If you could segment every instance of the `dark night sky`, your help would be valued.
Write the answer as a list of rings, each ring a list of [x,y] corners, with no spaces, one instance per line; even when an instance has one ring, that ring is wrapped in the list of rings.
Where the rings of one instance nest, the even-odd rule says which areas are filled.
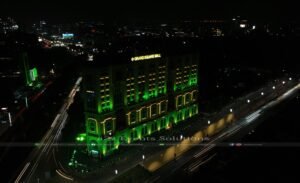
[[[241,15],[242,17],[257,20],[279,21],[288,20],[299,20],[299,13],[297,13],[298,7],[295,1],[291,0],[283,0],[279,2],[275,2],[275,0],[196,0],[175,0],[171,1],[161,0],[138,0],[109,0],[105,1],[101,0],[72,0],[51,0],[45,1],[39,0],[24,0],[20,1],[14,0],[1,0],[0,5],[0,15],[8,15],[14,17],[18,20],[29,22],[28,21],[44,19],[63,22],[81,19],[104,20],[148,20],[152,19],[157,20],[165,20],[211,18],[230,18],[235,15]]]

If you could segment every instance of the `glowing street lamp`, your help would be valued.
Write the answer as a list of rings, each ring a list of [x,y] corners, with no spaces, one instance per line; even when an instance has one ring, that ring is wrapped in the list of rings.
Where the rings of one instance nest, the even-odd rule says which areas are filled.
[[[212,121],[208,120],[208,124],[211,124],[211,122]]]
[[[277,88],[274,86],[271,88],[274,90]]]
[[[252,102],[248,99],[247,102],[248,103]]]
[[[264,92],[261,92],[262,97],[264,94]]]

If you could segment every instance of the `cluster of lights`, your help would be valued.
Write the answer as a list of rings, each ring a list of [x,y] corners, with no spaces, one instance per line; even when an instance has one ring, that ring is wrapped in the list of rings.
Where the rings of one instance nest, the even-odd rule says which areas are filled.
[[[149,55],[139,56],[133,57],[132,56],[131,61],[137,61],[146,60],[158,58],[161,58],[161,54],[153,54]]]

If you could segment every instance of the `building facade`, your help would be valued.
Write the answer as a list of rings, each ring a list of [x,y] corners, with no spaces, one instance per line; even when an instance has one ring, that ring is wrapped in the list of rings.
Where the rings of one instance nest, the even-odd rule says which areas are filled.
[[[163,129],[170,128],[178,123],[198,114],[198,105],[197,101],[198,93],[198,64],[199,60],[197,55],[185,55],[173,57],[164,57],[159,54],[153,54],[128,58],[127,64],[111,65],[102,68],[94,67],[86,68],[83,74],[83,94],[85,106],[86,140],[89,153],[94,156],[105,156],[110,154],[122,144],[128,144],[141,139]]]

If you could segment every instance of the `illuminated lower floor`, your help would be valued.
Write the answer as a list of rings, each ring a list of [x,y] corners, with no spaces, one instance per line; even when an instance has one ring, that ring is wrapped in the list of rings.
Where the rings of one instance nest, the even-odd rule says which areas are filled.
[[[143,124],[138,125],[132,128],[129,127],[121,131],[116,132],[114,136],[109,138],[103,138],[91,135],[87,135],[86,138],[87,146],[89,154],[96,157],[106,156],[112,153],[119,148],[120,144],[129,144],[135,141],[140,140],[145,137],[150,135],[158,131],[170,128],[173,124],[174,125],[198,114],[198,104],[193,104],[187,107],[174,111],[170,112],[165,115]]]

